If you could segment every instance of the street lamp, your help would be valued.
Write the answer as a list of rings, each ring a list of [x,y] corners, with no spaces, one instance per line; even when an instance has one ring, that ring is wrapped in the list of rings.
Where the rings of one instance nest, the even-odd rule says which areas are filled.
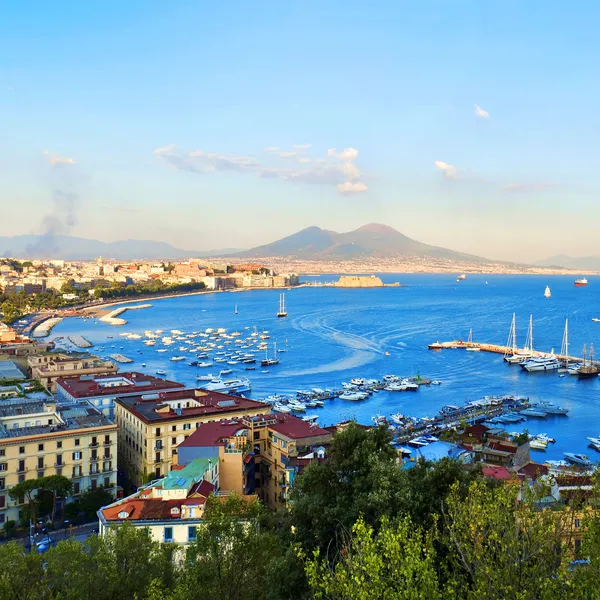
[[[64,539],[66,539],[67,535],[67,529],[69,525],[69,520],[64,520]]]

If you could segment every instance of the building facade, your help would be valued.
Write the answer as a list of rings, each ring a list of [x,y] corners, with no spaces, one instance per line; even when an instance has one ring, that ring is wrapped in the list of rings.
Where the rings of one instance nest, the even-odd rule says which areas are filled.
[[[101,486],[115,490],[117,481],[117,426],[85,402],[65,407],[35,398],[8,398],[0,401],[0,526],[8,520],[19,520],[23,504],[10,499],[7,492],[13,486],[26,480],[55,475],[61,475],[73,480],[73,492],[71,500],[86,491]]]
[[[247,415],[258,415],[266,409],[264,403],[201,389],[185,389],[181,390],[117,398],[115,402],[115,416],[119,434],[119,465],[129,482],[137,486],[141,485],[150,477],[158,478],[169,472],[176,462],[177,446],[193,433],[202,423]]]

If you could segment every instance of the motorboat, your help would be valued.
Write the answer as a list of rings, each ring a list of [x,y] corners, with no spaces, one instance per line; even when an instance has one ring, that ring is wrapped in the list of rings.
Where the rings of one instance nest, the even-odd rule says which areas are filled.
[[[360,401],[365,399],[365,398],[369,395],[361,392],[356,392],[346,391],[338,397],[342,400],[353,401]]]
[[[304,415],[300,418],[304,421],[310,423],[316,423],[316,422],[318,419],[318,415],[313,415]]]
[[[215,375],[209,374],[205,375],[198,375],[196,378],[197,381],[207,381],[209,382],[216,378],[213,376]]]
[[[438,350],[443,348],[443,345],[438,341],[428,345],[428,349],[434,350]]]
[[[221,376],[228,375],[234,372],[233,371],[232,369],[222,369],[220,372],[220,374]]]
[[[174,356],[169,359],[174,362],[178,362],[186,360],[184,356]]]
[[[439,380],[433,380],[432,382],[431,380],[431,385],[440,385],[443,383]]]
[[[214,366],[212,361],[210,362],[207,361],[203,362],[199,362],[197,366],[201,368],[205,368]]]
[[[585,467],[591,467],[592,463],[586,455],[578,453],[573,453],[565,452],[564,454],[565,458],[569,463],[579,465]]]
[[[156,374],[159,375],[165,376],[167,374],[166,371],[159,369],[157,371],[156,369]]]
[[[550,371],[559,369],[561,365],[560,361],[554,356],[548,356],[546,357],[538,357],[532,358],[521,364],[521,368],[529,372]]]
[[[391,383],[384,388],[385,391],[391,392],[395,392],[406,391],[407,389],[406,385],[403,384],[398,382],[394,382],[396,383]]]
[[[289,408],[289,407],[279,403],[275,403],[272,408],[275,412],[284,413],[291,413],[291,408]]]
[[[366,382],[364,378],[354,378],[350,380],[350,383],[355,386],[360,386],[365,384]]]
[[[551,291],[549,286],[546,286],[544,293],[544,297],[546,298],[550,298],[551,296]]]
[[[223,380],[219,378],[216,378],[199,387],[201,387],[208,391],[212,391],[224,393],[232,393],[230,394],[242,393],[251,391],[251,382],[247,378],[243,378],[227,380]]]
[[[419,385],[407,379],[403,379],[400,383],[405,387],[406,391],[418,391],[419,387]]]
[[[544,418],[547,416],[546,413],[540,410],[536,410],[532,408],[528,408],[523,410],[519,412],[519,414],[528,417],[540,418]]]
[[[569,411],[567,408],[560,406],[554,404],[550,402],[540,402],[531,406],[535,410],[539,410],[544,412],[550,415],[567,415]]]

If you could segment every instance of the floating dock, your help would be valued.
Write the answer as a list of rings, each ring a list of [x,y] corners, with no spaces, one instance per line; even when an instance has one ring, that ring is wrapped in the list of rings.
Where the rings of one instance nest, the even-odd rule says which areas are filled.
[[[483,352],[488,352],[505,355],[513,355],[513,348],[508,346],[487,343],[465,342],[460,340],[456,341],[436,342],[428,345],[428,348],[432,350],[455,349],[461,349],[476,348]],[[557,354],[535,350],[533,350],[532,356],[537,357],[544,357],[548,358],[553,357],[561,361],[571,363],[583,363],[583,359],[580,357]],[[526,357],[531,351],[525,348],[516,350],[517,354],[521,354]],[[594,361],[594,365],[600,365],[600,361]]]

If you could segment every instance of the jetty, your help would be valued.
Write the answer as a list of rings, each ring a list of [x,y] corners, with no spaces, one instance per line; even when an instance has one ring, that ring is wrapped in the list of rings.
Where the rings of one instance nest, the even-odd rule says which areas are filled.
[[[116,354],[109,354],[110,358],[119,363],[124,364],[132,363],[135,362],[131,359],[122,354],[118,353]]]
[[[35,338],[40,338],[49,336],[54,326],[61,322],[63,319],[63,317],[49,317],[41,321],[38,321],[34,327],[31,334]]]
[[[469,348],[478,349],[479,351],[505,355],[512,355],[514,350],[516,354],[524,356],[544,357],[548,358],[552,357],[564,362],[573,363],[583,363],[583,357],[572,356],[563,354],[556,354],[535,350],[530,350],[529,348],[515,349],[511,346],[488,343],[470,342],[466,342],[462,340],[453,340],[455,341],[435,342],[427,346],[432,350],[455,349],[465,349]],[[594,361],[594,364],[600,365],[600,361]]]
[[[72,343],[79,348],[89,348],[93,345],[91,342],[81,335],[72,335],[68,336],[68,340]]]
[[[119,317],[121,314],[129,310],[136,310],[149,308],[153,305],[149,304],[140,304],[142,305],[128,306],[120,306],[119,308],[115,309],[104,316],[100,318],[100,321],[108,323],[114,326],[121,326],[127,324],[127,321],[124,319]]]

